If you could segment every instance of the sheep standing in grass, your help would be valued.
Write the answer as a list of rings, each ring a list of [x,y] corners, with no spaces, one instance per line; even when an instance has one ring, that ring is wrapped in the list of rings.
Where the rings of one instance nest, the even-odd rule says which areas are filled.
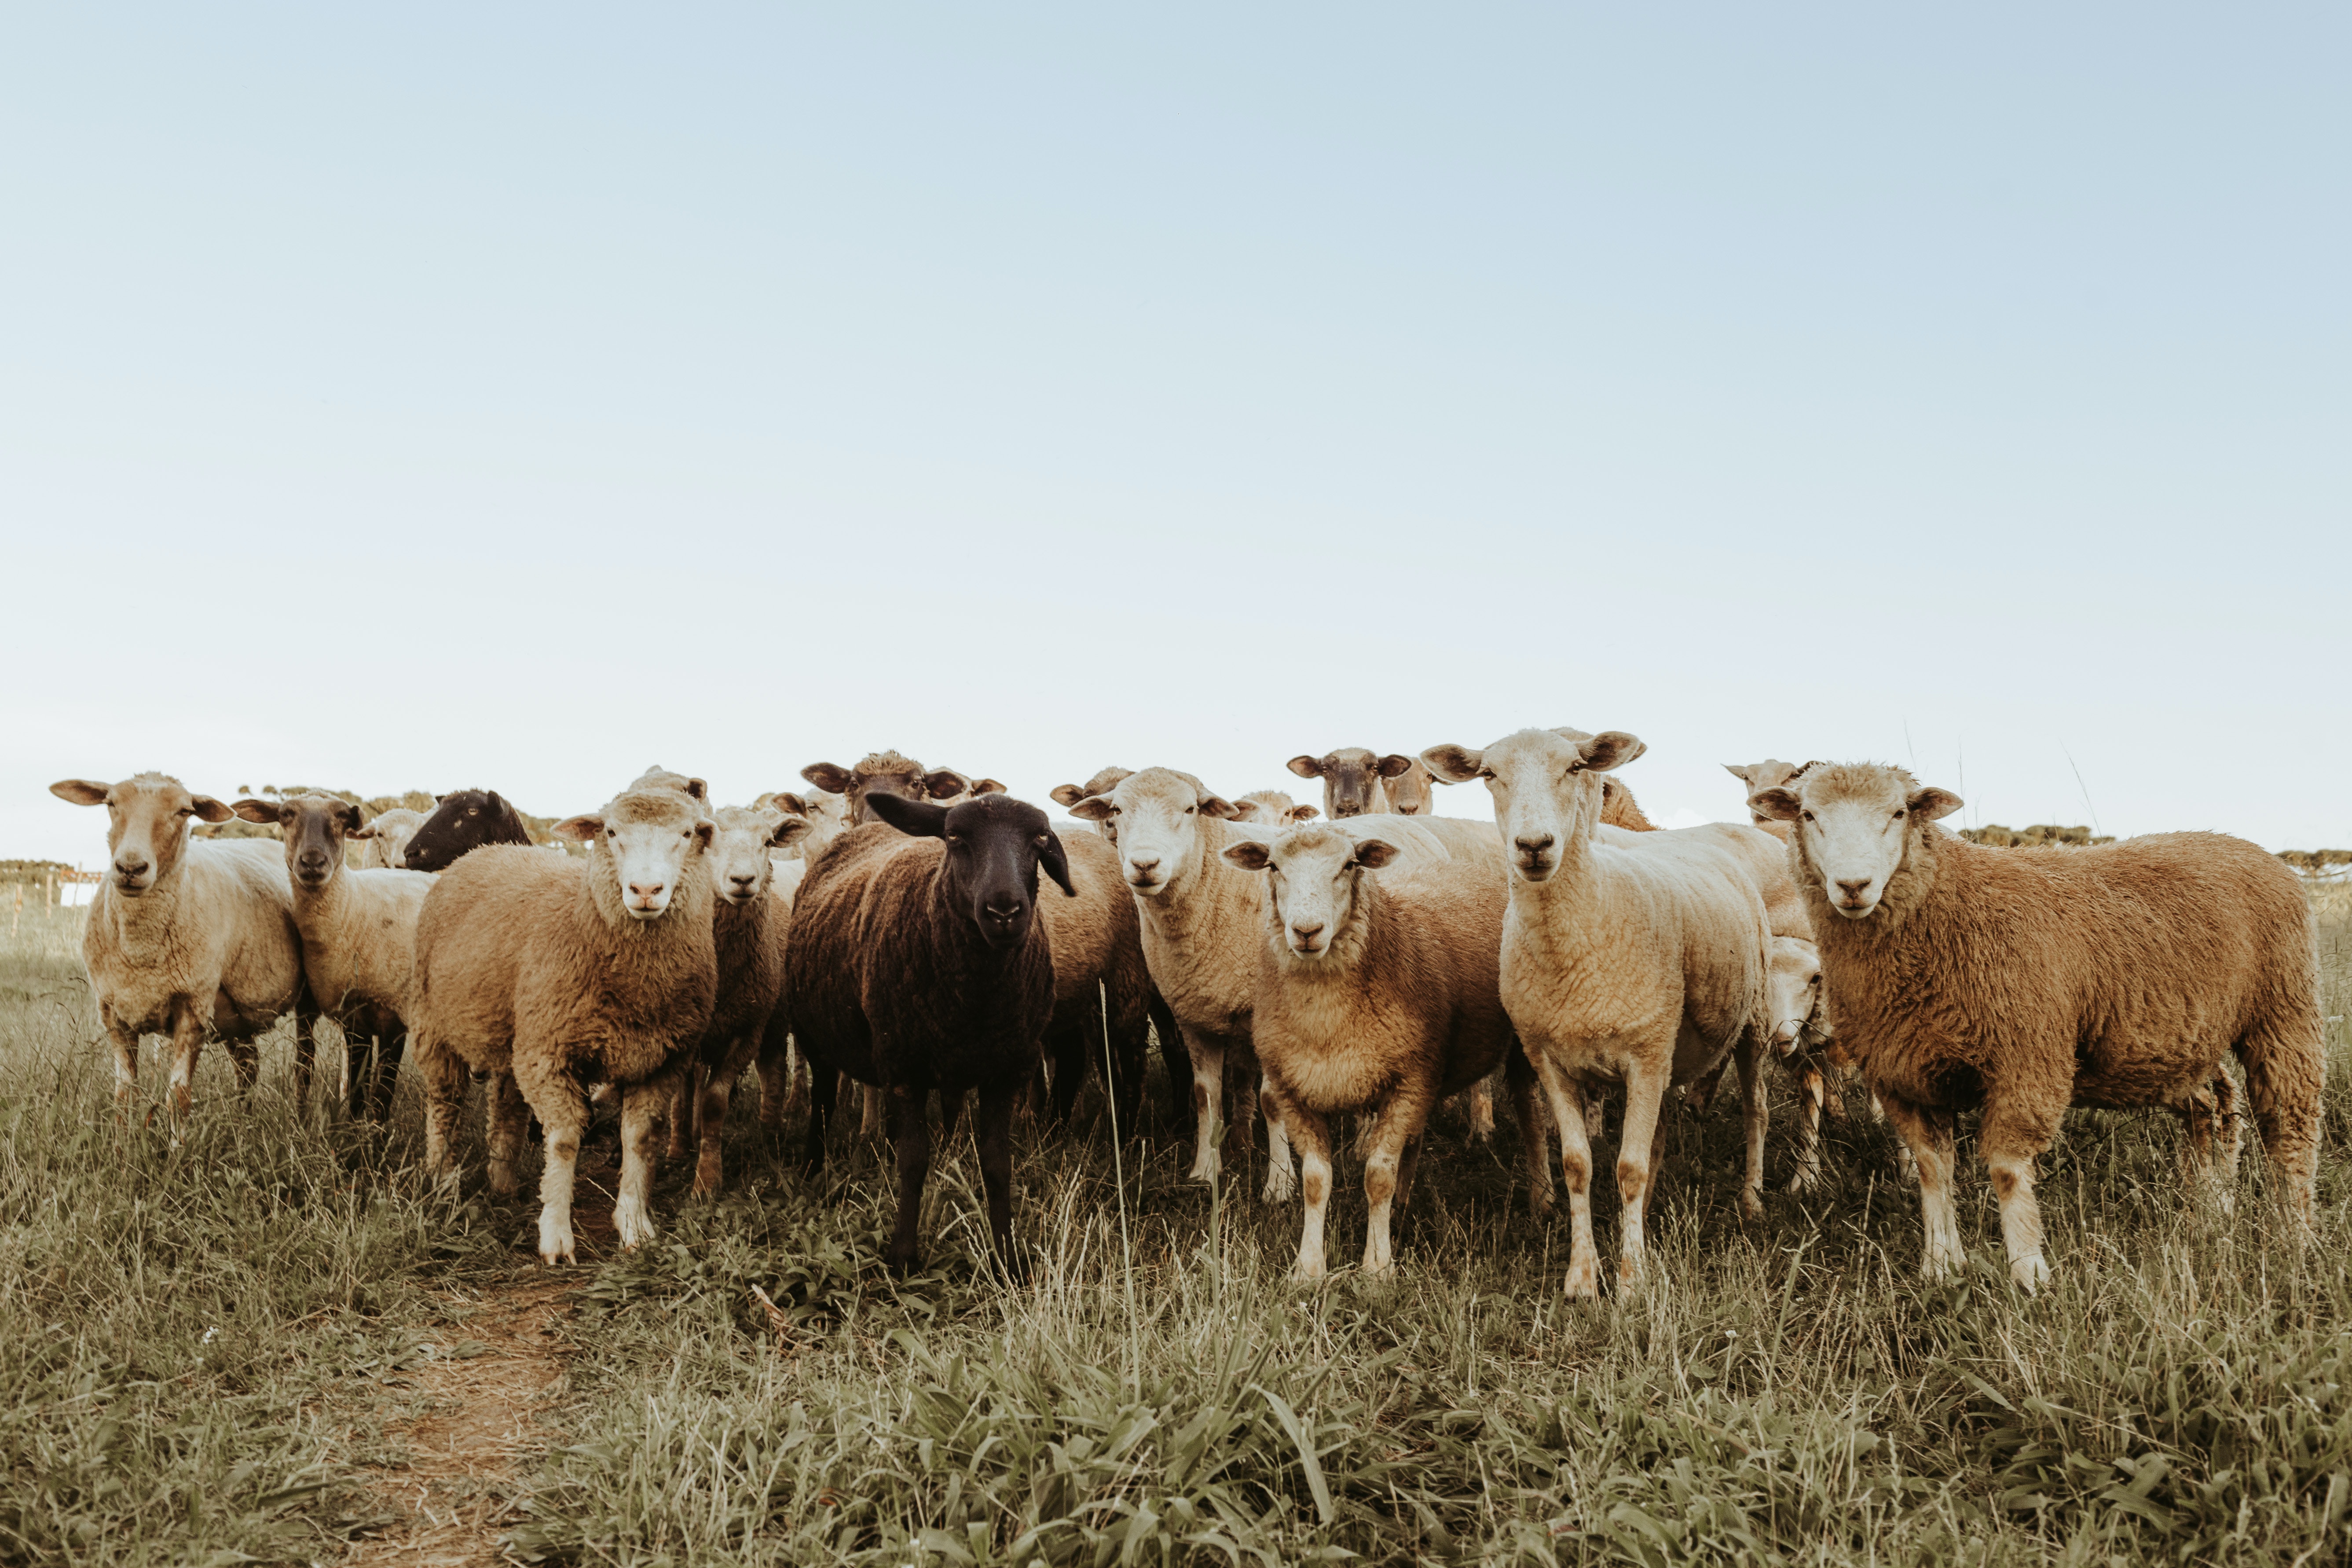
[[[1761,1215],[1765,1107],[1759,1069],[1766,1047],[1768,921],[1748,839],[1778,849],[1767,835],[1731,825],[1628,835],[1601,828],[1603,773],[1642,754],[1643,743],[1626,733],[1526,729],[1478,752],[1447,744],[1423,753],[1436,775],[1457,783],[1487,780],[1511,874],[1500,957],[1501,995],[1546,1090],[1559,1133],[1573,1225],[1567,1289],[1572,1297],[1598,1294],[1585,1091],[1599,1082],[1622,1082],[1627,1099],[1616,1173],[1622,1213],[1620,1279],[1632,1283],[1644,1271],[1646,1202],[1655,1182],[1659,1113],[1670,1087],[1714,1077],[1727,1054],[1736,1053],[1742,1086],[1748,1163],[1740,1200],[1744,1214]]]
[[[193,794],[169,775],[147,772],[113,784],[70,779],[50,785],[52,794],[74,805],[107,806],[110,870],[86,916],[82,950],[90,989],[115,1054],[117,1105],[126,1117],[137,1090],[139,1042],[148,1033],[169,1035],[173,1054],[169,1080],[173,1110],[183,1116],[192,1109],[194,1079],[203,1042],[212,1037],[226,1044],[242,1087],[250,1089],[259,1073],[256,1038],[290,1009],[297,1015],[297,1098],[306,1105],[314,1058],[314,1005],[305,984],[301,943],[280,847],[266,840],[194,841],[193,823],[227,821],[233,808],[215,798]]]
[[[1427,1119],[1436,1102],[1498,1068],[1512,1048],[1512,1026],[1498,990],[1497,958],[1506,899],[1499,848],[1384,877],[1398,851],[1380,837],[1352,834],[1362,818],[1293,828],[1265,843],[1247,839],[1226,847],[1223,858],[1245,870],[1264,871],[1267,880],[1251,1035],[1274,1106],[1300,1152],[1305,1219],[1296,1274],[1309,1281],[1325,1274],[1324,1219],[1332,1184],[1330,1116],[1345,1111],[1371,1110],[1364,1182],[1370,1214],[1363,1268],[1375,1275],[1392,1266],[1391,1214],[1407,1204]],[[1548,1206],[1549,1184],[1540,1143],[1533,1140],[1538,1212]]]
[[[669,788],[619,795],[596,814],[568,818],[556,832],[589,847],[585,858],[558,858],[519,846],[477,848],[440,876],[419,915],[411,1045],[426,1090],[426,1166],[436,1175],[450,1173],[450,1136],[470,1069],[491,1074],[490,1179],[494,1193],[514,1192],[528,1108],[546,1131],[539,1255],[550,1265],[576,1258],[571,1213],[574,1173],[588,1111],[585,1084],[603,1079],[622,1092],[623,1169],[614,1220],[624,1246],[637,1246],[654,1234],[649,1206],[651,1123],[710,1022],[718,987],[709,848],[716,829],[697,801]]]
[[[278,826],[310,991],[322,1013],[336,1022],[345,1037],[345,1089],[350,1114],[387,1121],[407,1029],[416,921],[435,878],[425,873],[393,868],[346,869],[343,842],[362,827],[360,808],[335,797],[307,794],[278,801],[239,800],[233,809],[242,820]],[[376,1057],[373,1073],[368,1066],[372,1046]]]
[[[2172,1109],[2185,1121],[2191,1164],[2211,1170],[2213,1133],[2229,1130],[2218,1058],[2237,1054],[2280,1195],[2299,1226],[2307,1226],[2313,1200],[2324,1068],[2313,916],[2293,873],[2253,844],[2211,832],[2158,835],[2104,847],[1998,849],[1973,845],[1935,825],[1962,802],[1891,765],[1817,763],[1793,783],[1751,796],[1753,808],[1795,827],[1789,850],[1810,907],[1841,1051],[1857,1064],[1916,1161],[1930,1278],[1960,1265],[1964,1256],[1953,1196],[1955,1112],[1981,1107],[1979,1146],[1992,1178],[2013,1279],[2030,1289],[2048,1278],[2032,1170],[2070,1106]]]
[[[1036,807],[993,793],[947,808],[881,792],[866,802],[880,820],[845,834],[809,871],[793,914],[799,937],[787,975],[784,1008],[814,1076],[806,1163],[821,1170],[835,1074],[844,1072],[886,1091],[900,1181],[898,1223],[886,1259],[901,1273],[915,1266],[921,1201],[931,1153],[928,1100],[935,1089],[951,1115],[968,1090],[979,1093],[975,1127],[995,1253],[1008,1271],[1019,1274],[1011,1236],[1011,1121],[1014,1101],[1040,1063],[1040,1042],[1055,1006],[1055,957],[1037,904],[1040,868],[1073,899],[1062,843]]]

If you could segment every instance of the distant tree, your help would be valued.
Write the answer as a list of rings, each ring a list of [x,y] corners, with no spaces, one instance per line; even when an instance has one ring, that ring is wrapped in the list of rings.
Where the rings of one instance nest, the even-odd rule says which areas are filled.
[[[2037,847],[2048,845],[2090,846],[2115,842],[2113,836],[2096,836],[2090,827],[2083,826],[2066,826],[2043,824],[2015,830],[1998,824],[1961,830],[1960,837],[1978,844],[1999,847]]]

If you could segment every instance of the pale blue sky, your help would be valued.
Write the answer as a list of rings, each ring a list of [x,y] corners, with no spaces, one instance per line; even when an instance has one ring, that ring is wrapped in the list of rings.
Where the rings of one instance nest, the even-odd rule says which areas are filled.
[[[46,795],[50,779],[166,767],[205,792],[299,778],[377,791],[488,784],[548,814],[590,807],[655,759],[740,798],[881,745],[1043,791],[1107,763],[1187,766],[1229,794],[1279,784],[1295,752],[1486,742],[1526,723],[1632,729],[1652,748],[1624,776],[1654,813],[1738,814],[1723,761],[1885,757],[1968,796],[1969,819],[2232,829],[2275,847],[2352,843],[2346,567],[2352,563],[2352,13],[1979,6],[1937,17],[1879,6],[1520,8],[929,6],[331,10],[236,5],[13,13],[0,22],[0,473],[16,642],[0,697],[0,852],[96,860],[99,821]]]

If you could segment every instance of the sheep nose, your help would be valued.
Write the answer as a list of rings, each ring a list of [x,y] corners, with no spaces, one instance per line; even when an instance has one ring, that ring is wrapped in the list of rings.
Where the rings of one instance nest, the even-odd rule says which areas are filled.
[[[1314,942],[1326,929],[1323,922],[1318,921],[1309,923],[1294,922],[1291,927],[1295,945],[1301,947],[1311,947]]]
[[[1018,898],[1007,895],[995,895],[983,901],[982,911],[991,920],[1009,924],[1019,918],[1024,911],[1023,902]]]
[[[659,897],[666,890],[666,882],[643,883],[632,881],[629,885],[629,892],[641,901],[650,901]]]
[[[757,880],[756,874],[730,874],[730,880],[740,890],[750,890]]]
[[[1132,877],[1149,879],[1160,865],[1160,858],[1155,856],[1149,858],[1130,857],[1129,863]]]
[[[1538,837],[1517,837],[1514,841],[1517,849],[1524,857],[1539,857],[1549,851],[1557,841],[1554,835],[1547,833]]]
[[[1837,885],[1843,894],[1843,902],[1853,903],[1860,901],[1862,896],[1874,879],[1864,878],[1860,879],[1837,879]]]
[[[117,872],[127,877],[137,877],[146,874],[151,865],[144,858],[118,858],[113,863]]]

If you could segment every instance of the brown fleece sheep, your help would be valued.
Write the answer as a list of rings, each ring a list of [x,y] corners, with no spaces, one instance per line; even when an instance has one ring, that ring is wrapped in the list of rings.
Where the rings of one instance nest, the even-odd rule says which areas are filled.
[[[2032,1174],[2069,1107],[2172,1109],[2187,1125],[2192,1164],[2210,1165],[2220,1056],[2235,1051],[2285,1205],[2305,1226],[2313,1201],[2324,1066],[2313,919],[2294,874],[2258,847],[2219,833],[2174,833],[2089,848],[1991,848],[1970,844],[1934,824],[1962,802],[1891,765],[1816,765],[1793,784],[1751,796],[1753,807],[1796,826],[1790,852],[1810,908],[1841,1052],[1857,1064],[1917,1162],[1929,1277],[1960,1265],[1964,1256],[1953,1197],[1955,1112],[1982,1107],[1979,1147],[1994,1183],[2013,1278],[2030,1289],[2049,1277]]]
[[[490,1185],[500,1194],[514,1191],[528,1107],[546,1131],[539,1254],[547,1264],[575,1260],[570,1202],[591,1081],[611,1082],[622,1090],[623,1169],[614,1220],[624,1246],[635,1247],[653,1235],[649,1208],[651,1122],[711,1021],[718,982],[708,849],[715,829],[698,801],[667,787],[619,795],[597,814],[566,819],[555,831],[590,847],[583,859],[518,847],[484,847],[445,871],[425,900],[416,931],[412,1050],[427,1092],[427,1170],[449,1175],[449,1141],[469,1069],[490,1074]]]

